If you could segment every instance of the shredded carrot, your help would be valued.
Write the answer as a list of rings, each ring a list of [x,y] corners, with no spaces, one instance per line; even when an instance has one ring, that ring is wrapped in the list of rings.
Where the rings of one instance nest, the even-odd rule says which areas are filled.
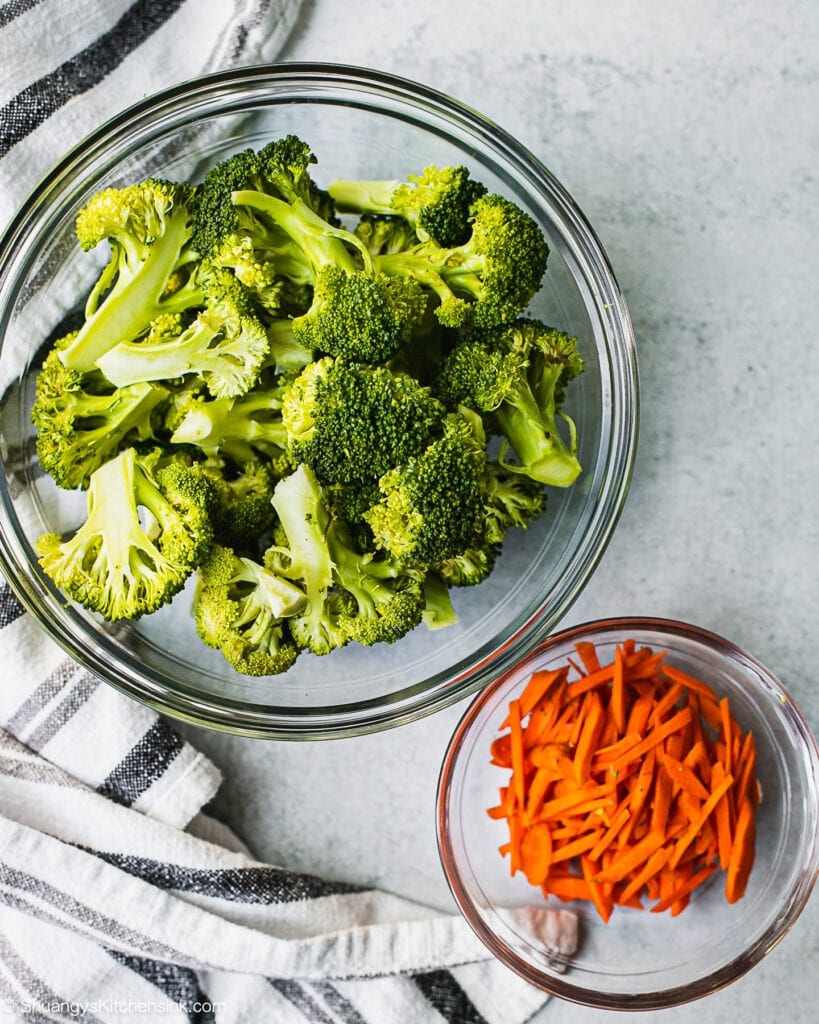
[[[755,811],[759,796],[754,738],[735,721],[728,701],[705,682],[666,662],[668,654],[627,640],[614,647],[610,662],[603,664],[596,648],[586,641],[576,644],[577,661],[531,675],[518,698],[510,702],[506,718],[490,749],[490,762],[509,773],[507,784],[500,788],[497,804],[486,811],[491,819],[508,823],[508,840],[499,847],[513,874],[520,871],[549,898],[590,901],[604,921],[609,921],[615,907],[642,908],[644,899],[653,901],[652,911],[679,914],[690,904],[694,891],[719,868],[726,873],[725,896],[732,903],[743,896],[754,861]]]

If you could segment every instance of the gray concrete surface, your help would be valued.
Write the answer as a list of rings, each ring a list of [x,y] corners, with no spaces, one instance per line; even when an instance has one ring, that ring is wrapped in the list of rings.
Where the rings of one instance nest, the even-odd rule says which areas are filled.
[[[816,732],[819,727],[816,626],[819,609],[819,350],[816,330],[819,124],[819,6],[816,1],[608,0],[509,0],[505,3],[383,0],[306,0],[303,16],[286,52],[287,59],[335,61],[369,66],[425,81],[486,113],[532,149],[568,188],[598,231],[626,294],[635,326],[642,379],[641,437],[632,491],[612,545],[565,624],[612,614],[654,614],[688,619],[729,637],[768,665],[788,686]],[[371,883],[444,907],[451,905],[436,854],[433,812],[438,765],[463,705],[395,732],[318,746],[264,743],[195,732],[194,740],[226,770],[227,780],[214,808],[265,858],[340,879]],[[648,1024],[814,1022],[819,939],[819,903],[815,897],[790,935],[761,965],[728,989],[689,1006],[638,1016]],[[612,1015],[552,1000],[537,1018],[538,1024],[594,1024]]]

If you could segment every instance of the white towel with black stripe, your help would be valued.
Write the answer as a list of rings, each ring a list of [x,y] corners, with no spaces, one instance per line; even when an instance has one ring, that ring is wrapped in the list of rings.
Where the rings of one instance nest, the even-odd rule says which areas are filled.
[[[5,675],[0,691],[0,1022],[75,1020],[120,1023],[151,1020],[258,1024],[522,1024],[546,999],[490,958],[464,921],[388,894],[324,880],[259,863],[231,831],[201,812],[220,782],[219,771],[155,713],[123,696],[66,657],[45,637],[6,584],[0,586],[0,642]],[[6,222],[39,177],[69,148],[98,124],[144,94],[211,70],[274,59],[295,22],[300,0],[0,0],[0,225]],[[537,923],[557,955],[570,954],[576,942],[576,921],[572,913],[545,913]]]

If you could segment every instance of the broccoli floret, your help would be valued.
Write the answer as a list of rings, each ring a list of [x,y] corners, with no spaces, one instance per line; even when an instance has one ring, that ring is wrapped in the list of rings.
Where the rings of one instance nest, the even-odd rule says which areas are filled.
[[[276,485],[272,501],[288,544],[272,546],[265,555],[265,565],[271,570],[300,584],[307,595],[307,607],[287,621],[297,646],[321,655],[353,641],[368,645],[378,642],[394,642],[419,624],[423,610],[422,571],[390,557],[356,551],[344,523],[332,518],[321,486],[309,467],[301,465],[293,474]]]
[[[86,487],[91,474],[127,444],[152,439],[154,435],[153,413],[169,397],[166,389],[147,383],[138,383],[122,388],[115,388],[97,371],[84,372],[66,368],[59,357],[63,345],[72,341],[72,335],[59,341],[46,358],[36,381],[36,395],[30,415],[37,430],[36,449],[43,469],[63,488]]]
[[[470,336],[458,344],[445,360],[435,381],[434,389],[441,399],[450,406],[459,403],[492,415],[492,420],[518,457],[519,466],[503,463],[510,472],[522,473],[541,483],[556,486],[570,486],[582,470],[576,454],[576,433],[574,423],[560,408],[568,382],[583,370],[583,363],[577,349],[576,339],[534,320],[522,318],[512,324]],[[568,423],[569,441],[565,443],[558,428],[558,418]]]
[[[473,203],[487,192],[486,186],[470,178],[469,171],[463,166],[439,168],[431,164],[419,175],[408,174],[408,182],[392,181],[355,181],[339,179],[331,183],[328,190],[341,211],[376,214],[393,214],[402,217],[410,224],[421,241],[432,240],[439,245],[449,247],[462,245],[470,235],[469,214]]]
[[[250,208],[258,217],[281,229],[290,237],[294,260],[306,260],[314,287],[310,309],[293,320],[294,337],[306,348],[369,362],[385,362],[410,336],[426,310],[427,297],[418,281],[407,277],[389,276],[373,272],[370,253],[355,234],[325,222],[302,200],[289,203],[259,191],[240,190],[232,193],[232,202],[238,207]],[[290,277],[289,271],[280,264],[281,273]]]
[[[295,662],[298,651],[289,634],[287,619],[306,604],[306,595],[297,585],[270,571],[252,559],[239,556],[228,547],[215,543],[208,558],[201,567],[194,606],[197,633],[208,646],[219,649],[230,664],[240,673],[253,676],[275,675],[287,671]]]
[[[202,465],[213,483],[213,499],[211,515],[215,542],[233,549],[242,554],[254,552],[260,538],[272,528],[275,517],[271,502],[273,491],[277,478],[271,464],[266,462],[250,462],[238,467],[229,460],[217,456],[208,458]]]
[[[385,368],[328,357],[309,364],[285,390],[282,411],[282,420],[287,432],[290,450],[297,461],[308,463],[323,483],[345,483],[375,479],[391,468],[423,450],[429,439],[442,428],[444,410],[439,402],[409,376],[392,373]]]
[[[208,268],[200,274],[205,307],[188,326],[175,335],[167,332],[183,325],[163,317],[160,330],[143,339],[120,342],[98,359],[97,364],[108,379],[118,386],[147,381],[167,381],[193,374],[202,379],[215,397],[232,397],[244,394],[252,387],[269,352],[268,334],[254,313],[247,291],[228,271]]]
[[[382,500],[365,513],[364,518],[372,529],[377,544],[398,558],[409,558],[428,564],[441,562],[465,551],[480,539],[484,515],[485,490],[484,483],[486,451],[476,438],[470,424],[464,417],[453,415],[447,418],[443,436],[433,442],[420,454],[384,474],[378,481]]]
[[[263,385],[238,398],[207,399],[195,391],[181,393],[168,421],[168,426],[173,428],[171,444],[193,445],[209,456],[222,455],[241,466],[261,460],[272,460],[283,454],[287,443],[287,435],[281,417],[283,387],[277,384],[269,386]]]
[[[484,542],[436,564],[434,570],[448,587],[460,587],[475,586],[485,581],[493,570],[500,551],[499,545]]]
[[[431,241],[416,247],[409,252],[373,258],[374,269],[383,273],[415,277],[434,291],[441,301],[437,311],[440,321],[447,326],[464,326],[468,321],[478,327],[492,327],[508,323],[522,312],[539,289],[546,267],[549,249],[541,230],[532,217],[512,202],[494,193],[477,198],[470,211],[471,236],[459,246],[442,247]]]
[[[77,217],[77,233],[82,249],[89,250],[107,238],[111,248],[111,258],[87,301],[85,321],[72,343],[61,350],[61,358],[67,368],[83,371],[91,370],[102,355],[119,342],[132,340],[145,332],[152,320],[164,313],[186,310],[201,303],[202,296],[195,274],[189,274],[195,255],[189,245],[192,231],[191,203],[194,193],[194,187],[150,178],[139,184],[120,189],[107,189],[95,195]]]
[[[110,621],[138,618],[169,602],[207,553],[213,537],[208,513],[212,499],[208,481],[202,474],[194,473],[175,460],[155,471],[150,456],[138,456],[133,448],[128,448],[94,472],[88,483],[86,520],[70,539],[63,540],[56,532],[42,536],[36,546],[42,568],[66,594]]]
[[[487,543],[500,544],[510,528],[517,527],[527,529],[529,523],[543,514],[546,506],[546,494],[542,483],[527,476],[512,471],[506,466],[493,462],[488,463],[486,518],[484,533]]]
[[[387,255],[405,251],[418,244],[419,240],[413,227],[402,217],[390,215],[370,214],[363,214],[355,228],[355,234],[365,245],[371,255]]]

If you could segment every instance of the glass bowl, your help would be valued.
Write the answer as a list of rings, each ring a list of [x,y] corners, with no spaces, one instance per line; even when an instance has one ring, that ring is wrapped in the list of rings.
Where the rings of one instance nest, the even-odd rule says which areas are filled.
[[[0,243],[0,455],[0,561],[13,589],[50,635],[74,657],[111,684],[169,714],[228,731],[279,738],[317,738],[359,733],[412,720],[472,693],[524,655],[559,620],[587,582],[615,526],[628,488],[636,440],[637,390],[633,340],[625,304],[597,239],[570,197],[542,165],[513,138],[475,112],[428,88],[375,72],[332,65],[283,64],[232,71],[199,79],[150,97],[99,128],[59,162],[24,204]],[[82,254],[74,236],[74,217],[95,191],[150,176],[198,180],[211,164],[242,148],[259,145],[291,131],[306,140],[317,154],[316,181],[325,185],[335,176],[401,178],[430,164],[466,164],[476,178],[519,203],[542,225],[551,246],[550,268],[530,312],[577,336],[587,369],[571,387],[566,409],[577,423],[583,476],[570,490],[549,494],[549,512],[532,529],[510,538],[493,576],[482,586],[454,594],[459,624],[439,633],[420,628],[394,646],[348,647],[321,659],[305,654],[286,675],[258,680],[240,676],[197,638],[190,612],[190,588],[158,613],[132,624],[107,625],[64,600],[40,571],[32,546],[42,531],[65,531],[79,525],[84,496],[57,490],[38,468],[30,416],[34,380],[44,341],[67,330],[65,317],[96,276],[106,253]]]
[[[438,794],[437,821],[440,856],[450,888],[464,916],[494,955],[529,982],[564,999],[599,1008],[627,1010],[662,1009],[707,995],[735,980],[765,956],[791,928],[809,898],[819,867],[819,753],[806,721],[781,683],[763,666],[729,642],[693,625],[660,619],[636,618],[596,621],[555,634],[486,688],[469,707],[452,739],[443,763]],[[665,661],[710,684],[719,697],[728,696],[733,715],[744,731],[753,730],[757,749],[757,776],[763,795],[756,814],[756,856],[744,898],[730,905],[724,897],[724,873],[718,870],[692,894],[690,905],[676,917],[616,906],[607,925],[586,901],[561,902],[529,884],[521,873],[510,876],[508,858],[501,857],[497,847],[508,840],[507,824],[486,814],[510,772],[490,764],[490,744],[498,736],[511,699],[517,697],[534,671],[564,666],[579,640],[594,642],[602,664],[613,662],[615,646],[628,638],[667,654]],[[580,938],[577,952],[569,958],[556,957],[537,936],[538,911],[551,907],[577,910]]]

